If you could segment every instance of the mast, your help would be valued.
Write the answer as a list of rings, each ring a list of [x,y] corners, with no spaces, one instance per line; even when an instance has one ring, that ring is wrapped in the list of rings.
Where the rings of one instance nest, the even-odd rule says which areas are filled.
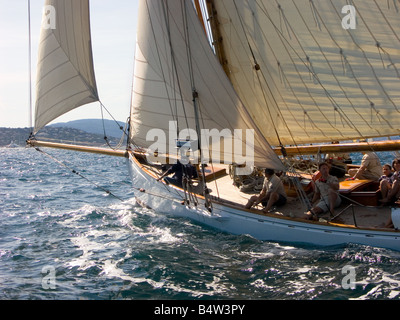
[[[29,90],[29,121],[31,132],[32,135],[33,131],[33,113],[32,92],[32,45],[31,24],[31,5],[30,0],[28,0],[28,34],[29,40],[28,51],[29,49],[28,56],[28,64],[29,72],[28,70]]]
[[[212,43],[215,49],[216,56],[219,58],[220,63],[229,79],[230,79],[230,72],[227,58],[223,42],[223,38],[221,34],[219,25],[220,25],[218,18],[218,14],[214,4],[214,0],[206,0],[207,13],[208,13],[212,36]]]
[[[207,33],[204,20],[202,13],[200,2],[199,0],[195,0],[194,3],[197,13],[198,16],[205,33],[206,35]]]

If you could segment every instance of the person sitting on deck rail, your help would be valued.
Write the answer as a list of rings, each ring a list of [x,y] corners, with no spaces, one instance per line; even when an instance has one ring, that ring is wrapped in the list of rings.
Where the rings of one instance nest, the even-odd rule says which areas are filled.
[[[304,218],[308,220],[312,219],[317,220],[318,218],[318,214],[324,213],[329,211],[333,215],[335,208],[341,204],[341,199],[338,193],[339,189],[339,183],[338,178],[329,174],[329,165],[325,162],[319,164],[319,169],[321,176],[315,183],[315,190],[313,198],[312,203],[318,202],[312,209],[305,214]]]
[[[400,198],[400,158],[397,158],[393,160],[392,165],[395,171],[392,177],[392,182],[390,185],[388,182],[387,186],[388,188],[386,196],[385,196],[379,201],[385,204],[390,204]]]
[[[370,180],[377,181],[381,177],[382,167],[381,163],[378,156],[375,152],[363,152],[364,155],[362,159],[360,169],[349,169],[348,173],[352,180],[356,179],[365,180]]]
[[[181,188],[183,188],[183,179],[193,179],[198,177],[198,174],[196,169],[191,163],[184,165],[178,160],[176,164],[172,165],[169,169],[164,172],[161,177],[158,178],[157,181],[160,181],[162,178],[166,184],[170,184],[170,183]],[[175,175],[171,178],[166,176],[170,175],[170,174],[174,174]]]
[[[284,188],[282,180],[277,176],[275,174],[274,170],[266,168],[265,171],[265,177],[263,187],[259,195],[251,197],[245,207],[246,209],[250,209],[253,206],[257,206],[260,202],[264,207],[263,212],[269,212],[274,205],[279,206],[286,204],[287,200],[287,196]]]

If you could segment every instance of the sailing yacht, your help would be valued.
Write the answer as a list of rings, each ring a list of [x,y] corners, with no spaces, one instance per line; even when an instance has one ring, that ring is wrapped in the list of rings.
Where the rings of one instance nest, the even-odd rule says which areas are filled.
[[[380,196],[373,181],[342,181],[340,193],[345,203],[333,216],[323,217],[318,221],[309,221],[302,218],[310,206],[308,193],[311,177],[306,171],[300,172],[292,165],[295,158],[313,153],[317,159],[326,153],[337,152],[395,150],[400,148],[400,141],[335,144],[331,142],[394,136],[399,134],[400,106],[400,20],[399,5],[396,1],[268,0],[191,1],[183,0],[141,0],[139,6],[134,79],[127,150],[111,150],[49,143],[31,138],[28,143],[37,147],[54,147],[126,157],[137,202],[158,212],[190,219],[219,230],[235,234],[246,234],[261,240],[309,244],[325,246],[352,243],[400,250],[400,234],[397,228],[398,209],[379,205],[375,200]],[[88,0],[47,0],[46,5],[54,8],[57,27],[42,29],[38,68],[34,134],[57,117],[84,104],[99,100],[92,59]],[[259,208],[246,209],[245,205],[252,194],[241,191],[238,187],[246,179],[260,180],[260,170],[268,168],[281,173],[281,178],[293,182],[295,191],[286,205],[266,214]],[[167,166],[179,161],[193,164],[198,168],[199,178],[187,181],[181,188],[159,180]],[[383,227],[390,218],[396,228]]]

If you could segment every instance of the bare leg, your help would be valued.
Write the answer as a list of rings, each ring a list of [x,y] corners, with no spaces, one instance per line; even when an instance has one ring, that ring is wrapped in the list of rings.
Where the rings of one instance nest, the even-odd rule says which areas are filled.
[[[395,199],[399,199],[400,197],[400,181],[398,180],[396,180],[393,184],[392,189],[391,189],[392,191],[394,187],[396,189],[393,192],[393,196]]]
[[[394,228],[394,227],[391,217],[390,217],[386,223],[385,226],[385,228]]]
[[[381,200],[382,203],[386,203],[390,202],[393,198],[398,196],[400,193],[400,182],[399,180],[395,180],[393,184],[391,189],[389,191],[386,197]]]
[[[313,220],[317,221],[318,219],[318,214],[322,213],[323,212],[321,208],[317,207],[314,207],[303,216],[304,219],[309,220]]]
[[[252,196],[249,200],[245,207],[246,209],[250,209],[253,205],[258,199],[260,197],[256,196]]]
[[[334,214],[335,205],[338,197],[338,193],[336,191],[330,190],[329,195],[329,201],[330,211],[330,215],[333,216]]]
[[[269,197],[266,207],[263,210],[263,212],[268,212],[272,207],[279,199],[279,194],[275,192],[274,192],[270,194]]]
[[[388,181],[384,180],[382,180],[380,184],[380,190],[382,197],[382,199],[385,199],[387,196],[390,189],[390,185]]]

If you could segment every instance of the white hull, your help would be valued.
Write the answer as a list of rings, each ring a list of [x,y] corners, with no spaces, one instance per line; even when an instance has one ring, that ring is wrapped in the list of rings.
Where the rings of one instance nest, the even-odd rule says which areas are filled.
[[[246,234],[260,240],[308,244],[324,246],[341,245],[351,243],[387,248],[400,251],[400,233],[396,231],[385,231],[369,229],[361,229],[350,227],[343,227],[326,223],[307,222],[299,219],[291,219],[280,216],[267,216],[257,214],[243,208],[231,206],[214,201],[212,213],[208,211],[204,204],[204,200],[200,198],[198,206],[181,204],[185,194],[178,189],[164,185],[142,169],[138,162],[130,156],[128,163],[134,187],[143,190],[134,193],[139,204],[164,214],[187,218],[222,231],[237,235]]]

